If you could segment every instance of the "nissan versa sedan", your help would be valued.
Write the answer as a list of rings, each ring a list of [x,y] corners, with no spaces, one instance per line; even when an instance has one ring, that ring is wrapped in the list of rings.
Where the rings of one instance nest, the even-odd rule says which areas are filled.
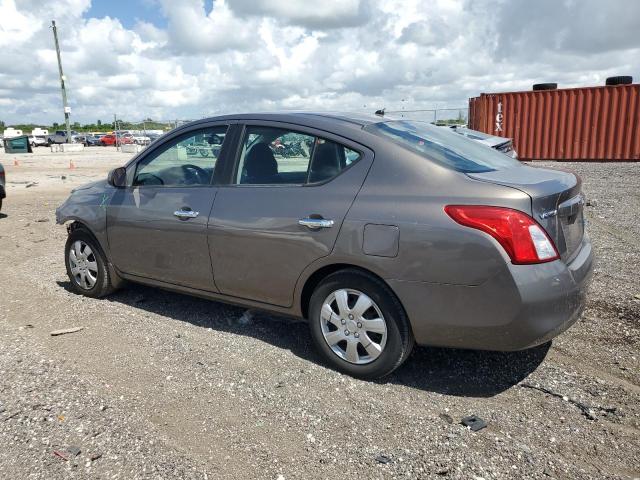
[[[414,344],[475,349],[520,350],[544,343],[571,326],[582,312],[593,263],[592,247],[584,229],[582,183],[574,174],[524,165],[494,150],[424,122],[334,113],[274,113],[221,116],[193,122],[171,131],[103,180],[76,189],[56,211],[58,224],[69,223],[65,251],[66,267],[73,291],[91,297],[104,297],[128,281],[307,319],[313,341],[328,364],[351,375],[366,379],[388,375],[408,358]],[[277,155],[277,145],[287,143],[296,154]]]

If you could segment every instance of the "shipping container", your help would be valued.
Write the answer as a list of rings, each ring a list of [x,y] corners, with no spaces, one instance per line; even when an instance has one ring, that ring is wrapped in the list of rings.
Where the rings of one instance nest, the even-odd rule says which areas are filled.
[[[513,138],[518,157],[523,160],[598,161],[640,161],[640,84],[623,85],[483,94],[469,100],[469,127],[493,135]]]

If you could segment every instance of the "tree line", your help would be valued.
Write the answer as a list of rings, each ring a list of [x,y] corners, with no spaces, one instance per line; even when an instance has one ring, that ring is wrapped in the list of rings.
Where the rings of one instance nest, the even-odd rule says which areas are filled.
[[[155,121],[151,119],[146,119],[141,122],[132,122],[124,120],[117,120],[117,130],[168,130],[175,127],[174,122],[165,122]],[[51,125],[30,123],[24,124],[8,124],[0,120],[0,133],[10,127],[21,130],[26,133],[30,132],[35,128],[46,128],[51,132],[57,130],[65,130],[65,123],[60,124],[54,121]],[[71,129],[80,132],[101,132],[115,130],[114,122],[104,122],[98,120],[94,123],[81,124],[78,122],[71,123]]]

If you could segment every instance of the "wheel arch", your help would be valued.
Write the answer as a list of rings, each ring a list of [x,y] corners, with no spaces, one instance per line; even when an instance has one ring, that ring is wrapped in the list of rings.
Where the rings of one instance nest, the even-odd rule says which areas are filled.
[[[70,218],[67,227],[68,235],[77,230],[83,230],[95,241],[101,253],[104,257],[107,267],[111,276],[111,282],[114,287],[118,288],[124,283],[124,279],[119,275],[115,267],[111,261],[109,255],[103,245],[99,238],[87,224],[81,220],[76,218]]]
[[[355,270],[365,273],[374,277],[384,284],[396,297],[401,304],[399,299],[389,284],[381,276],[366,268],[354,264],[344,263],[337,263],[333,264],[325,265],[316,270],[308,276],[301,291],[299,304],[303,318],[308,319],[308,314],[310,299],[315,289],[323,279],[332,274],[344,270]]]

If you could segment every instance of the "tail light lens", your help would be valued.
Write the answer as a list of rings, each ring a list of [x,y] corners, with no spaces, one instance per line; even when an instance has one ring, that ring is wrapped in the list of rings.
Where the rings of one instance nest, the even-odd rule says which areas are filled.
[[[505,250],[514,264],[532,264],[548,262],[558,259],[559,255],[555,246],[542,227],[530,216],[520,211],[502,207],[471,205],[450,205],[445,207],[445,211],[453,220],[462,225],[483,231],[497,240]]]

